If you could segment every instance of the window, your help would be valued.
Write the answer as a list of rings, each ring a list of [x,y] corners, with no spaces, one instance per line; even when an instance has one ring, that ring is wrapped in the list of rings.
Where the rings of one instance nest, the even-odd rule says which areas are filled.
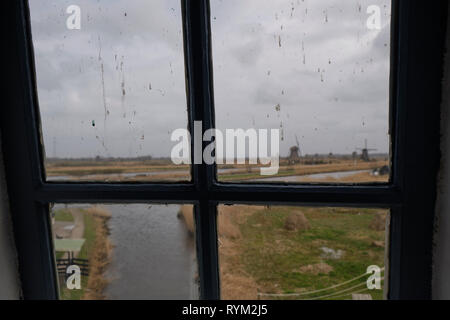
[[[388,132],[390,27],[391,6],[390,1],[361,1],[356,4],[324,0],[318,1],[246,1],[244,5],[238,1],[211,1],[211,24],[214,71],[214,92],[216,123],[217,128],[280,128],[280,167],[276,175],[260,176],[255,165],[235,165],[234,171],[240,170],[239,174],[230,171],[230,163],[219,164],[219,181],[255,182],[324,183],[344,183],[387,182],[390,174],[372,175],[371,170],[389,166],[389,136]],[[371,26],[369,11],[377,15],[377,25]]]
[[[111,206],[129,204],[182,204],[193,205],[194,210],[196,252],[201,299],[218,299],[224,287],[219,266],[222,247],[218,243],[221,227],[217,209],[225,205],[294,206],[328,208],[364,208],[389,211],[390,218],[385,275],[387,299],[417,299],[430,298],[432,230],[435,174],[437,166],[440,88],[440,72],[443,34],[439,24],[444,23],[445,1],[431,6],[422,1],[405,1],[393,0],[392,5],[389,98],[389,117],[391,180],[382,184],[311,184],[253,183],[249,182],[233,183],[218,180],[216,165],[203,163],[190,166],[190,181],[168,181],[156,183],[147,179],[132,181],[96,179],[85,181],[47,181],[45,168],[47,164],[43,146],[51,153],[53,143],[51,135],[46,139],[46,116],[39,113],[38,87],[40,79],[39,64],[34,54],[28,1],[8,1],[4,10],[8,10],[7,30],[3,30],[7,42],[8,56],[5,73],[9,76],[10,88],[6,94],[5,106],[1,111],[1,125],[7,177],[24,299],[57,299],[59,295],[50,212],[50,205],[106,204]],[[207,0],[193,1],[181,0],[181,11],[189,131],[194,133],[195,121],[201,121],[203,131],[215,127],[213,68],[211,22],[214,18]],[[141,128],[149,130],[145,121]],[[177,79],[178,87],[182,84],[182,79]],[[92,125],[92,118],[85,125]],[[45,135],[42,143],[41,132]],[[218,108],[227,108],[222,104]]]
[[[198,275],[195,245],[195,227],[193,221],[193,209],[191,205],[183,205],[181,211],[179,205],[158,205],[142,203],[132,204],[52,204],[50,212],[52,220],[53,239],[59,284],[59,295],[61,299],[69,300],[88,299],[181,299],[185,300],[198,299]],[[73,288],[75,281],[69,283],[73,286],[67,287],[68,279],[67,268],[70,264],[80,266],[81,275],[79,288]]]
[[[187,121],[182,32],[181,9],[178,1],[118,1],[113,5],[106,1],[95,3],[91,1],[79,2],[80,30],[66,28],[66,20],[78,13],[67,4],[59,1],[30,1],[30,19],[36,69],[36,80],[42,127],[46,180],[54,181],[189,181],[189,169],[187,165],[170,166],[171,162],[164,159],[170,154],[171,134],[175,129],[186,127]]]
[[[256,206],[236,205],[234,206],[220,206],[218,212],[218,239],[219,261],[222,299],[301,300],[351,299],[355,295],[370,295],[371,300],[381,300],[387,293],[384,280],[388,273],[385,265],[389,224],[389,211],[381,209],[283,206]],[[367,270],[373,277],[369,279]]]

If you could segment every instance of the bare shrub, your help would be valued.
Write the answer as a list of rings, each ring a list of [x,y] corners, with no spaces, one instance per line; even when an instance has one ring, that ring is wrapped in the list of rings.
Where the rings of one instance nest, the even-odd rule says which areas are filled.
[[[101,206],[97,205],[95,206],[93,206],[84,210],[85,212],[85,213],[93,215],[95,217],[105,218],[109,218],[111,217],[111,213],[105,208]]]
[[[234,222],[233,215],[234,214],[227,214],[227,212],[220,211],[218,214],[219,237],[225,237],[231,239],[237,239],[241,237],[241,232],[240,232],[238,224]]]
[[[376,231],[383,231],[385,230],[386,220],[386,215],[381,213],[376,213],[378,214],[375,214],[373,219],[371,223],[369,224],[369,228]]]
[[[310,229],[310,225],[309,222],[305,216],[301,211],[294,211],[285,219],[285,223],[284,226],[286,230],[293,231],[304,231]]]
[[[182,205],[178,213],[178,217],[184,221],[187,229],[190,234],[193,235],[195,230],[194,217],[193,210],[192,206],[186,205]]]
[[[109,281],[105,278],[104,274],[111,258],[112,246],[108,237],[109,231],[107,223],[110,218],[111,214],[107,209],[96,206],[85,210],[86,214],[91,214],[94,218],[96,238],[92,250],[89,254],[90,271],[86,290],[82,298],[84,300],[98,300],[105,299],[103,292]]]

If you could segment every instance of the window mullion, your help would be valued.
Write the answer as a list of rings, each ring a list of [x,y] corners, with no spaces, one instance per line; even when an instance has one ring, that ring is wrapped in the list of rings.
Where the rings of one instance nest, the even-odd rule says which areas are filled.
[[[217,224],[216,226],[217,209],[216,205],[206,200],[202,200],[199,204],[195,206],[196,242],[197,252],[197,259],[199,263],[199,268],[201,299],[216,300],[220,298],[219,279],[218,253],[217,242]]]
[[[201,299],[219,299],[218,261],[217,256],[216,206],[210,202],[210,189],[214,182],[216,169],[215,165],[206,165],[203,161],[196,163],[196,158],[202,159],[205,144],[202,137],[195,136],[195,122],[201,121],[202,135],[205,131],[214,127],[214,115],[212,99],[212,88],[210,48],[209,2],[207,0],[195,1],[182,0],[185,57],[187,84],[189,129],[191,133],[191,151],[192,175],[199,202],[195,207],[196,233],[201,295]]]

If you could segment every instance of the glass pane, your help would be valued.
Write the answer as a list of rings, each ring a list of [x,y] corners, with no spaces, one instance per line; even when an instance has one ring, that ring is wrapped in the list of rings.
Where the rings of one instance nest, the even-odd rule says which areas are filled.
[[[348,183],[369,182],[387,182],[389,178],[389,138],[388,131],[390,44],[390,25],[391,5],[389,0],[336,1],[332,0],[307,1],[269,0],[229,1],[211,0],[212,41],[214,64],[214,85],[216,125],[222,132],[228,129],[278,129],[279,155],[279,169],[275,175],[262,175],[259,169],[263,164],[248,164],[226,163],[219,166],[219,179],[224,181]],[[258,160],[262,159],[266,153],[258,150]],[[226,150],[230,141],[225,138]],[[246,159],[252,159],[252,155],[246,155]]]
[[[389,221],[389,210],[355,208],[270,207],[238,205],[234,206],[220,206],[218,211],[219,257],[221,284],[221,298],[226,299],[281,299],[300,300],[383,299],[384,284],[387,246],[388,241],[386,232]]]
[[[199,299],[199,294],[194,232],[193,206],[187,205],[151,205],[147,204],[99,205],[72,205],[54,204],[51,208],[51,212],[56,260],[58,268],[60,295],[61,299],[71,300],[86,299]]]
[[[154,0],[80,1],[34,0],[30,2],[31,23],[36,66],[37,86],[41,116],[47,178],[51,181],[68,180],[72,181],[85,180],[105,181],[126,180],[190,180],[189,165],[174,165],[170,159],[172,146],[171,135],[175,129],[187,127],[187,121],[181,11],[179,0]]]

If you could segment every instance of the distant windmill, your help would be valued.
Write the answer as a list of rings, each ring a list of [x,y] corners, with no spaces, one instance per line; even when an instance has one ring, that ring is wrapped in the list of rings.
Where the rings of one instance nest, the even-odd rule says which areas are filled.
[[[295,135],[296,142],[296,146],[298,147],[299,156],[301,157],[302,155],[300,147],[300,145],[297,135]]]
[[[56,158],[57,157],[56,148],[56,137],[53,137],[53,158]]]
[[[294,164],[300,162],[301,158],[301,153],[300,144],[297,135],[295,135],[296,142],[296,146],[292,146],[290,149],[290,153],[288,157],[288,163],[290,164]]]
[[[378,149],[368,148],[367,145],[367,139],[365,139],[365,147],[363,148],[357,148],[357,150],[361,150],[361,160],[366,161],[366,162],[370,161],[369,155],[369,151],[375,151]]]

